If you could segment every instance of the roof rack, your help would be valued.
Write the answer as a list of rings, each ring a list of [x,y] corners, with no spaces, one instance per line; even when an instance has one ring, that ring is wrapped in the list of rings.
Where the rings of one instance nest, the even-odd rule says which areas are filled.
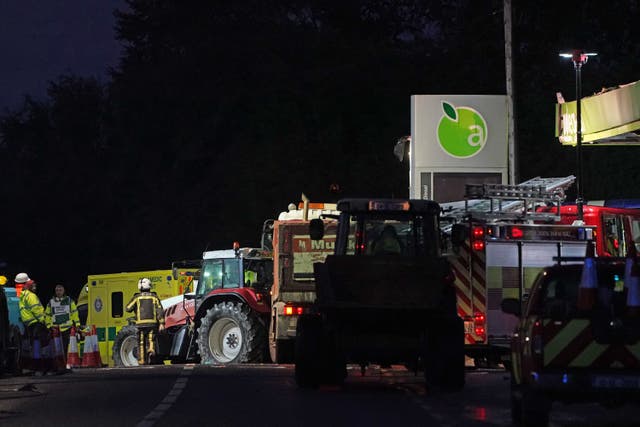
[[[465,200],[458,202],[442,203],[443,216],[456,218],[471,217],[486,220],[510,220],[527,221],[531,220],[554,221],[560,221],[560,205],[566,199],[565,190],[572,185],[575,180],[575,176],[571,175],[566,177],[544,178],[536,177],[516,185],[494,184],[466,184],[465,189]],[[541,205],[557,205],[555,212],[536,212],[536,208]]]

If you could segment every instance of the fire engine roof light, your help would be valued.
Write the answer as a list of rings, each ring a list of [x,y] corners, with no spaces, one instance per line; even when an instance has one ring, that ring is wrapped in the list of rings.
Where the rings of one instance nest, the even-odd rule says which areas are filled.
[[[512,227],[511,230],[511,237],[515,239],[519,239],[523,238],[524,234],[522,228],[518,227]]]
[[[235,250],[236,251],[240,249],[240,245],[239,242],[235,241],[233,243],[233,250]]]

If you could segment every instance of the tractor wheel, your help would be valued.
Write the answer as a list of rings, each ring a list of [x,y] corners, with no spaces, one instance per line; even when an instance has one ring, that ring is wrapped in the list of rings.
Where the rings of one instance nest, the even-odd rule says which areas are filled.
[[[423,353],[425,381],[427,387],[442,391],[457,391],[463,389],[465,382],[464,332],[464,325],[460,317],[446,321],[438,322],[436,327],[432,327],[427,330]]]
[[[286,363],[292,363],[294,356],[294,344],[295,340],[291,339],[286,340],[276,339],[270,339],[269,347],[270,353],[270,357],[273,363],[281,364]]]
[[[198,330],[197,342],[202,364],[222,364],[252,362],[261,362],[265,351],[266,339],[266,332],[264,324],[251,310],[248,306],[242,303],[228,302],[224,302],[213,305],[202,318]]]
[[[324,368],[325,372],[323,377],[325,383],[332,385],[342,385],[347,377],[346,362],[342,352],[341,352],[335,337],[330,334],[324,340],[325,344],[326,356],[324,359]]]
[[[134,325],[126,325],[118,333],[115,338],[112,353],[115,367],[125,367],[138,366],[138,349],[139,345],[138,336],[138,328]]]
[[[302,388],[314,388],[318,386],[320,382],[320,375],[322,371],[322,327],[321,318],[314,316],[301,316],[298,320],[296,331],[295,350],[294,356],[295,364],[295,379],[298,386]]]

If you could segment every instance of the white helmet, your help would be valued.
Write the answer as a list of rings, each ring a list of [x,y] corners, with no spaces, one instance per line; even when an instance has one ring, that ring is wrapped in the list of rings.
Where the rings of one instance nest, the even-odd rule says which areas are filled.
[[[142,278],[144,279],[140,279],[138,283],[138,289],[141,291],[147,291],[151,290],[151,281],[147,278]]]
[[[28,277],[27,273],[21,272],[16,275],[15,279],[14,279],[16,283],[25,283],[30,280],[29,275]]]

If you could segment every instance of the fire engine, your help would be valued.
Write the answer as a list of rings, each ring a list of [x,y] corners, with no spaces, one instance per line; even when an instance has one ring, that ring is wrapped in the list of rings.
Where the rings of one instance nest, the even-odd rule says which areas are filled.
[[[586,243],[595,237],[594,226],[577,226],[560,223],[561,216],[553,212],[539,211],[535,207],[551,205],[559,208],[565,197],[565,189],[573,183],[574,176],[560,178],[535,178],[518,185],[484,184],[470,184],[466,186],[465,202],[443,203],[443,216],[450,224],[443,228],[464,243],[451,247],[450,260],[454,270],[459,315],[464,319],[466,354],[474,359],[477,366],[508,361],[510,339],[517,321],[515,317],[504,313],[499,309],[502,298],[522,298],[529,290],[533,280],[541,269],[554,263],[554,257],[583,256]]]
[[[597,256],[625,257],[629,245],[640,246],[640,209],[585,205],[582,223],[577,221],[577,205],[564,203],[566,189],[576,180],[573,176],[554,178],[534,178],[518,185],[480,184],[467,185],[465,202],[443,203],[444,215],[449,217],[448,233],[456,232],[463,236],[464,243],[451,252],[451,261],[455,271],[459,314],[465,321],[466,354],[474,359],[477,366],[496,365],[499,361],[509,363],[509,342],[518,319],[499,310],[502,298],[522,298],[528,294],[536,276],[543,268],[555,264],[558,257],[584,256],[585,246],[588,241],[594,241]]]

